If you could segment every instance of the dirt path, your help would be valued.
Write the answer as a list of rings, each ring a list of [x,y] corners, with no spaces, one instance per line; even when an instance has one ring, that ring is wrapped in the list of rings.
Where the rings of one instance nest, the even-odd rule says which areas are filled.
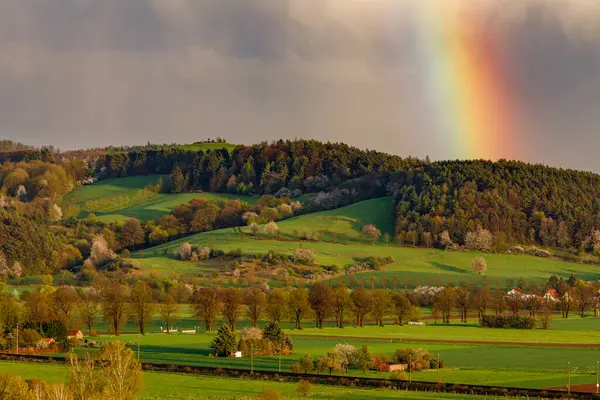
[[[489,345],[512,346],[535,347],[549,347],[572,348],[600,348],[600,343],[587,344],[583,343],[551,343],[529,342],[494,341],[462,340],[427,339],[417,338],[386,338],[368,337],[346,336],[324,335],[315,335],[309,334],[305,335],[299,334],[290,334],[290,336],[295,337],[330,339],[349,340],[349,339],[358,340],[384,342],[394,342],[398,343],[402,342],[413,343],[430,343],[453,344]]]
[[[591,383],[589,384],[588,384],[571,385],[571,393],[592,393],[594,394],[598,393],[597,390],[596,385],[595,383]],[[565,385],[564,387],[550,388],[544,389],[547,390],[552,390],[566,392],[568,391],[568,389]]]

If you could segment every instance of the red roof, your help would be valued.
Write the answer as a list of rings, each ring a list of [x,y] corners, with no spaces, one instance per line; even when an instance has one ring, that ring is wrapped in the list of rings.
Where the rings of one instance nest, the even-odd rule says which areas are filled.
[[[41,340],[41,341],[47,343],[52,343],[56,341],[52,338],[44,338],[42,339]]]
[[[547,293],[548,294],[553,298],[555,299],[559,299],[559,296],[556,290],[552,289],[550,290],[548,290]]]
[[[70,330],[66,333],[68,333],[68,335],[77,335],[83,333],[79,330]]]

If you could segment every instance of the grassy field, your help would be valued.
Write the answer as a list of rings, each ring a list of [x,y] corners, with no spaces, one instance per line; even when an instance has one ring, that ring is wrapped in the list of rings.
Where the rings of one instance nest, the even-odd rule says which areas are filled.
[[[583,348],[534,347],[514,346],[433,344],[432,343],[371,341],[358,338],[337,339],[293,337],[294,354],[282,357],[282,371],[289,371],[290,365],[296,362],[308,351],[316,359],[334,348],[337,343],[348,343],[358,347],[366,343],[373,354],[392,356],[395,350],[406,347],[419,347],[427,349],[433,354],[439,354],[445,365],[444,369],[440,372],[442,380],[447,383],[465,384],[498,385],[528,388],[539,388],[559,386],[563,384],[567,362],[571,362],[573,369],[579,368],[574,376],[574,383],[591,383],[594,377],[589,368],[595,366],[600,357],[600,350]],[[149,334],[140,338],[140,359],[145,362],[199,366],[250,369],[250,360],[246,358],[233,358],[211,357],[210,344],[213,338],[213,334],[201,333],[196,335],[179,335]],[[278,367],[278,357],[255,357],[254,364],[256,370],[265,370],[276,371]],[[413,379],[421,381],[437,381],[437,370],[413,373]],[[121,337],[103,336],[100,340],[123,340],[136,350],[137,335],[126,335]],[[349,376],[387,377],[389,375],[370,372],[366,375],[356,370],[350,370]]]
[[[318,240],[343,242],[352,241],[363,241],[361,230],[364,225],[373,224],[377,226],[383,234],[393,235],[393,201],[391,197],[384,197],[360,202],[352,205],[334,210],[314,213],[288,219],[278,223],[283,237],[293,238],[295,231],[301,232],[306,229],[317,235]]]
[[[291,399],[296,398],[296,385],[292,383],[287,383],[267,381],[197,376],[170,373],[144,372],[144,388],[139,399],[228,399],[258,396],[267,388],[273,388],[282,394],[284,398]],[[320,399],[331,399],[338,398],[357,400],[366,398],[373,399],[388,399],[392,398],[409,399],[453,399],[472,400],[484,397],[433,394],[408,392],[350,388],[314,385],[311,398]],[[66,366],[58,365],[6,362],[0,362],[0,372],[9,372],[27,379],[41,378],[51,383],[64,382],[67,374]]]
[[[342,329],[331,327],[327,327],[322,329],[308,328],[301,330],[292,330],[288,332],[298,335],[341,336],[351,338],[388,338],[396,340],[411,339],[462,341],[469,340],[478,341],[501,342],[536,343],[551,344],[555,343],[564,344],[578,344],[597,343],[600,326],[600,318],[588,318],[580,322],[572,318],[568,321],[556,320],[553,327],[547,330],[537,329],[532,330],[488,329],[475,324],[460,324],[457,317],[455,325],[433,325],[433,321],[427,321],[432,325],[424,326],[406,326],[390,325],[382,327],[374,326],[357,327],[349,326]]]
[[[201,143],[187,144],[182,146],[187,150],[194,151],[205,151],[212,150],[225,149],[230,152],[234,150],[238,145],[229,143],[211,143],[207,142],[205,143]]]
[[[144,267],[164,269],[177,248],[184,242],[189,242],[194,245],[206,245],[226,251],[241,248],[248,254],[265,254],[270,250],[291,255],[296,248],[301,247],[313,250],[317,256],[316,263],[323,265],[334,264],[342,268],[372,256],[391,256],[396,261],[383,271],[372,271],[360,273],[354,277],[358,280],[376,278],[380,287],[380,279],[385,278],[389,283],[397,276],[400,281],[399,287],[413,287],[421,284],[438,285],[449,283],[482,283],[482,278],[471,270],[471,259],[480,256],[485,257],[488,265],[488,280],[491,287],[514,287],[519,278],[544,283],[552,273],[567,278],[572,271],[577,278],[592,281],[600,278],[598,271],[587,265],[521,255],[452,252],[430,249],[390,246],[380,243],[373,246],[355,241],[348,244],[325,242],[304,242],[289,240],[262,239],[258,240],[248,235],[240,235],[233,228],[202,233],[148,249],[133,255]],[[310,227],[311,214],[284,221],[279,224],[282,235],[292,235],[296,227],[305,226]],[[198,265],[187,263],[189,268],[186,272],[183,264],[179,270],[194,275]],[[348,281],[350,276],[343,276],[334,279]]]
[[[137,218],[143,222],[169,214],[175,206],[188,202],[195,198],[201,197],[208,200],[240,198],[249,203],[256,203],[258,197],[227,194],[199,193],[166,194],[156,193],[146,196],[136,196],[136,192],[149,185],[154,185],[161,179],[170,179],[165,175],[152,175],[103,180],[95,184],[82,187],[69,194],[65,199],[65,203],[79,207],[78,218],[85,218],[91,211],[85,207],[91,201],[101,199],[118,199],[120,205],[111,206],[108,212],[94,212],[100,221],[115,221],[122,222],[130,218]]]

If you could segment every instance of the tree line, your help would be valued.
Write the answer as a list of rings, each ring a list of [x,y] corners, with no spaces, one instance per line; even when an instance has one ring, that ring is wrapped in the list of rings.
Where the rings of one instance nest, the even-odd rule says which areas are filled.
[[[541,328],[548,328],[553,312],[558,311],[567,319],[572,311],[583,317],[591,310],[598,316],[600,303],[597,284],[584,282],[573,277],[566,281],[553,275],[542,288],[532,281],[528,286],[520,284],[508,293],[500,288],[457,286],[420,286],[413,290],[368,289],[361,285],[351,288],[341,283],[334,285],[317,283],[308,288],[303,287],[266,289],[251,287],[243,289],[228,287],[199,286],[177,282],[166,283],[149,279],[141,280],[130,286],[101,277],[86,288],[67,286],[54,287],[47,284],[33,291],[24,291],[20,296],[4,291],[0,299],[0,319],[3,335],[0,339],[0,347],[7,349],[15,347],[17,323],[21,329],[20,344],[35,346],[42,337],[51,336],[60,341],[65,340],[68,327],[85,326],[91,335],[100,318],[108,325],[110,332],[119,335],[124,324],[129,321],[135,324],[141,334],[146,334],[146,325],[159,316],[168,334],[181,316],[181,304],[190,304],[194,315],[207,331],[213,331],[220,321],[234,334],[241,321],[248,321],[255,329],[261,320],[280,326],[282,322],[291,321],[296,329],[302,329],[311,318],[316,328],[323,328],[327,320],[333,322],[336,327],[343,328],[348,321],[361,328],[368,320],[382,327],[390,319],[397,324],[419,321],[421,317],[421,307],[431,308],[431,318],[436,322],[449,323],[457,315],[463,323],[475,314],[482,323],[490,315],[497,317],[507,315],[518,316],[525,312],[533,319],[539,318]],[[496,318],[491,325],[508,322]]]

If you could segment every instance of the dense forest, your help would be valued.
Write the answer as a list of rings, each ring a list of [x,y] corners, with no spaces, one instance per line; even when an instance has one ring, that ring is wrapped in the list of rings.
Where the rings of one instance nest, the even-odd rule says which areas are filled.
[[[333,209],[371,198],[393,196],[395,214],[388,217],[394,220],[396,244],[462,250],[503,251],[528,246],[554,247],[596,253],[600,252],[600,175],[511,161],[455,161],[433,162],[359,149],[343,144],[301,140],[281,141],[203,151],[192,145],[151,145],[114,148],[85,157],[90,151],[61,153],[51,147],[30,149],[20,144],[6,143],[4,147],[13,151],[26,151],[26,157],[17,162],[4,161],[0,167],[0,209],[2,216],[0,251],[9,267],[17,261],[26,272],[51,271],[82,263],[90,254],[93,240],[99,233],[105,237],[114,251],[138,248],[160,243],[191,233],[248,223],[243,217],[248,211],[260,217],[259,223],[274,221],[293,214]],[[138,220],[119,224],[100,223],[92,218],[77,221],[63,201],[63,196],[93,178],[100,179],[154,174],[171,175],[160,190],[172,193],[204,191],[267,196],[256,207],[234,201],[220,203],[197,201],[175,208],[168,217],[141,225]],[[291,200],[305,193],[315,194],[302,204]],[[135,240],[126,239],[128,229],[134,231]],[[294,213],[287,212],[293,204]]]
[[[508,161],[491,162],[483,161],[453,161],[428,164],[417,172],[400,172],[393,174],[391,179],[397,204],[395,220],[398,234],[401,240],[414,244],[429,245],[432,239],[439,242],[444,231],[448,231],[451,241],[464,243],[468,232],[474,232],[479,228],[491,231],[496,249],[503,249],[510,244],[536,244],[549,247],[576,248],[583,250],[597,251],[600,247],[600,238],[597,230],[600,226],[600,176],[595,174]]]

